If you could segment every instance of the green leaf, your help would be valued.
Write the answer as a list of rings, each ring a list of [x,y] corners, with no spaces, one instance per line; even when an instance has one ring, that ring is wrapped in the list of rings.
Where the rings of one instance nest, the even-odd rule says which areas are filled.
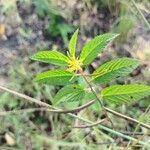
[[[150,95],[150,86],[134,84],[130,84],[132,85],[117,85],[111,86],[102,90],[101,93],[102,98],[110,103],[121,104],[125,103],[130,102],[141,99],[149,95]]]
[[[86,91],[84,99],[85,102],[93,100],[96,100],[97,99],[95,95],[96,94],[94,94],[91,92]],[[97,112],[98,114],[101,110],[101,106],[100,106],[98,101],[97,100],[94,104],[89,107],[92,112]]]
[[[83,65],[87,65],[91,63],[97,56],[100,52],[102,52],[105,47],[115,38],[119,35],[118,34],[108,33],[105,34],[97,36],[93,39],[87,43],[86,44],[83,48],[82,51],[80,55],[80,60],[82,61]]]
[[[74,33],[72,37],[71,38],[70,42],[69,43],[69,52],[72,57],[75,57],[75,54],[77,42],[79,29],[77,29]]]
[[[54,99],[54,103],[56,104],[59,104],[61,102],[71,102],[80,101],[84,98],[85,94],[84,88],[80,87],[82,86],[76,85],[69,85],[62,88],[62,89],[58,91],[59,92],[55,95]]]
[[[48,71],[41,73],[38,75],[37,76],[35,79],[35,81],[37,81],[41,83],[44,83],[54,85],[64,85],[72,83],[75,78],[76,78],[74,73],[68,71],[62,70],[52,70]]]
[[[127,58],[118,58],[101,65],[98,69],[94,71],[92,75],[92,79],[97,83],[107,83],[115,79],[116,79],[127,76],[130,73],[139,65],[139,61],[135,59]]]
[[[61,53],[57,51],[53,50],[54,51],[42,51],[38,52],[31,57],[32,60],[35,60],[47,63],[49,63],[62,66],[62,65],[65,66],[66,66],[68,61],[69,61],[68,57]]]

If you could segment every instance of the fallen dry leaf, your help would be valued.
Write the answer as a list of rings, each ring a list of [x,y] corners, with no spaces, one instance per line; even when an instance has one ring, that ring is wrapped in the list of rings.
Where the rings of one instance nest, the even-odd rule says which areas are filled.
[[[5,139],[8,145],[10,146],[14,146],[15,144],[15,140],[11,137],[13,136],[10,136],[7,132],[5,135]]]
[[[4,24],[0,24],[0,36],[1,38],[4,34],[5,36],[5,25]]]

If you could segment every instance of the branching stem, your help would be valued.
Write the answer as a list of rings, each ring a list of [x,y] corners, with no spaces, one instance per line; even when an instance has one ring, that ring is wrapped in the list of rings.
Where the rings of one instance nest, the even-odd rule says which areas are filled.
[[[50,106],[50,105],[43,102],[42,104],[39,100],[38,100],[25,95],[9,89],[2,86],[0,86],[0,88],[3,92],[4,91],[8,92],[14,95],[24,99],[28,101],[29,102],[33,102],[41,106],[44,105],[47,107],[48,105],[48,107],[56,110],[60,110],[58,108]],[[110,133],[126,139],[134,141],[147,147],[150,148],[150,145],[149,144],[142,141],[136,139],[127,135],[121,133],[117,131],[111,129],[102,125],[98,124],[98,127],[101,129]],[[68,113],[68,114],[70,117],[78,119],[89,124],[93,124],[93,122],[87,119],[83,118],[71,113]],[[120,117],[122,118],[122,114],[118,113],[121,115],[117,117]],[[128,121],[135,122],[132,119]],[[139,124],[142,126],[142,123]],[[150,126],[147,128],[150,129]]]
[[[80,70],[80,72],[84,79],[88,85],[92,93],[95,95],[96,99],[99,103],[102,109],[105,114],[105,115],[108,119],[111,124],[111,125],[114,130],[114,126],[113,123],[108,114],[104,106],[103,102],[102,102],[97,94],[93,88],[87,77],[85,76],[83,70]]]
[[[57,112],[55,113],[62,111],[62,110],[62,109],[52,106],[44,102],[38,101],[40,100],[35,99],[23,94],[17,92],[9,89],[5,87],[1,86],[0,85],[0,90],[5,91],[21,98],[25,99],[26,101],[38,104],[39,106],[43,106],[46,108],[42,110],[44,111],[45,110],[46,112],[46,109],[52,112]],[[132,118],[122,114],[106,107],[105,106],[105,110],[110,113],[123,119],[125,119],[131,122],[139,124],[141,126],[150,130],[150,125],[146,124],[144,124],[144,123]],[[80,110],[78,109],[82,110],[81,107],[82,107],[84,110],[86,105],[86,108],[91,105],[94,104],[95,101],[93,100],[91,103],[89,102],[75,109],[73,110]],[[74,117],[79,119],[79,117],[75,115],[70,113],[71,112],[66,112],[72,116],[74,116]],[[52,109],[47,109],[47,108],[51,108]],[[64,111],[69,111],[67,110],[63,110]],[[84,119],[83,120],[84,122]]]

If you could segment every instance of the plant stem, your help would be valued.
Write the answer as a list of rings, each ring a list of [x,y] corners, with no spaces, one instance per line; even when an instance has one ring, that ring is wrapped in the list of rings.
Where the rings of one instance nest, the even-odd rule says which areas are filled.
[[[33,102],[41,106],[44,105],[47,107],[58,110],[61,110],[55,107],[52,107],[52,106],[46,103],[42,102],[38,100],[25,95],[9,89],[2,86],[0,86],[0,88],[1,90],[6,91],[10,93],[26,100],[29,102]],[[134,141],[140,144],[150,148],[150,144],[144,142],[136,139],[127,135],[125,135],[117,131],[113,130],[109,128],[99,124],[98,127],[101,129],[110,133],[118,136],[129,140]],[[68,113],[68,115],[72,117],[80,120],[87,123],[92,124],[93,122],[87,119],[83,118],[71,113]],[[122,118],[121,115],[120,117]],[[133,121],[132,119],[131,121]]]
[[[148,129],[150,129],[150,126],[146,124],[144,124],[141,122],[137,120],[122,114],[115,111],[106,107],[105,106],[105,110],[110,113],[123,119],[125,119],[129,121],[131,121],[140,125]]]
[[[49,110],[47,111],[56,113],[62,111],[69,111],[67,112],[60,112],[63,113],[71,113],[69,112],[73,110],[63,110],[59,108],[52,106],[44,102],[42,102],[36,99],[23,94],[17,92],[9,89],[2,86],[0,86],[0,89],[7,92],[19,97],[22,98],[31,103],[32,102],[40,106],[44,106],[46,108],[42,110],[44,111]],[[110,109],[106,107],[105,106],[106,111],[108,111],[110,113],[123,119],[125,119],[132,122],[137,123],[144,127],[148,129],[150,129],[150,126],[141,122],[140,122],[137,120],[127,116],[115,111]],[[89,104],[87,103],[83,105],[74,109],[74,110],[78,110],[80,108],[81,110],[81,107],[85,107],[85,105]],[[95,101],[93,100],[93,103],[91,101],[91,106]],[[39,110],[39,109],[43,109],[41,108],[35,108]],[[13,113],[16,113],[17,111],[13,111]],[[31,108],[30,110],[29,108],[29,112],[31,112]],[[51,108],[52,109],[47,109],[47,108]],[[35,110],[33,109],[32,109],[33,112]],[[19,111],[20,113],[21,111],[21,110]]]
[[[107,112],[102,101],[101,101],[99,97],[93,88],[91,84],[87,78],[84,74],[83,70],[81,68],[80,72],[84,79],[88,85],[91,91],[95,96],[97,101],[98,101],[103,111],[111,124],[111,125],[114,130],[114,126],[112,121],[107,113]]]
[[[136,139],[127,135],[125,135],[117,131],[113,130],[109,128],[99,124],[98,127],[103,130],[115,135],[122,137],[122,138],[137,142],[138,143],[145,146],[150,148],[150,144],[144,142]],[[87,123],[92,124],[93,122],[87,119],[77,116],[73,114],[69,113],[70,116],[78,119]]]
[[[49,107],[51,108],[46,107],[34,108],[29,108],[17,110],[3,111],[1,112],[0,110],[0,116],[3,116],[8,114],[23,113],[25,112],[26,113],[37,111],[45,111],[55,113],[67,113],[65,114],[70,113],[74,113],[79,112],[84,109],[87,108],[96,102],[96,100],[91,100],[91,101],[74,109],[63,110],[55,107]]]
[[[90,128],[98,125],[99,124],[100,124],[106,120],[107,119],[104,119],[100,120],[96,122],[89,125],[83,125],[77,126],[73,126],[73,128]]]

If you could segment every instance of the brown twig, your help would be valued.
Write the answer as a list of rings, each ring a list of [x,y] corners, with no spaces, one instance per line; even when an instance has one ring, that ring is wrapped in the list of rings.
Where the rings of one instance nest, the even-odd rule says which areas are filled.
[[[136,123],[148,129],[150,129],[150,125],[144,124],[144,123],[139,121],[135,119],[122,114],[113,110],[106,107],[105,106],[105,110],[110,113],[121,118],[129,121],[132,122]]]
[[[52,107],[48,104],[34,98],[28,96],[24,94],[19,93],[15,91],[9,89],[3,86],[0,86],[0,89],[4,91],[6,91],[12,94],[27,100],[28,102],[32,102],[38,104],[40,106],[49,107],[47,108],[52,108],[53,110],[53,107]]]
[[[73,113],[78,112],[90,106],[95,103],[95,100],[93,100],[85,104],[74,109],[65,110],[59,109],[56,110],[56,108],[50,109],[46,107],[34,108],[30,108],[18,110],[5,111],[1,111],[0,114],[0,116],[3,116],[9,114],[22,113],[26,112],[27,113],[37,111],[44,111],[56,113]]]
[[[96,100],[92,100],[89,102],[85,104],[74,109],[64,110],[63,110],[59,108],[55,108],[55,107],[48,104],[44,102],[41,102],[41,101],[34,98],[32,98],[28,96],[17,92],[9,89],[2,86],[0,86],[0,89],[4,91],[6,91],[12,94],[27,100],[30,102],[32,102],[38,104],[38,105],[50,108],[52,109],[40,108],[34,108],[34,110],[32,108],[27,110],[26,108],[26,111],[33,111],[31,110],[35,111],[38,111],[40,109],[43,111],[47,111],[57,113],[73,113],[78,112],[90,106],[96,102]],[[12,111],[7,111],[12,113],[14,112]],[[22,110],[17,110],[20,111]]]
[[[42,102],[38,100],[25,95],[9,89],[2,86],[0,86],[0,89],[4,91],[6,91],[10,93],[26,100],[29,102],[33,102],[41,106],[45,106],[58,111],[62,111],[62,110],[52,106],[46,103]],[[112,114],[121,118],[129,121],[134,123],[141,124],[139,125],[145,128],[150,129],[150,126],[141,122],[137,120],[127,116],[115,111],[110,109],[106,107],[105,106],[105,110]]]
[[[73,126],[73,128],[90,128],[98,125],[99,124],[100,124],[106,120],[106,118],[101,120],[100,120],[92,124],[88,125],[83,125],[77,126]]]

